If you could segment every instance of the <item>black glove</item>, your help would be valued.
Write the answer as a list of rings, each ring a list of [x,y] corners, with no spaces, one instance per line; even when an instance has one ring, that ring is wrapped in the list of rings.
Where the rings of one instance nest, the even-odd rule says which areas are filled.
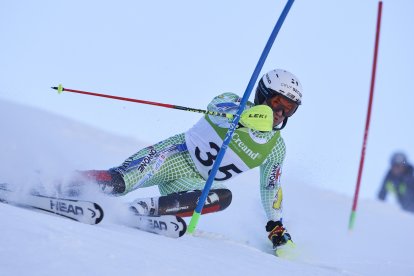
[[[268,239],[273,243],[273,247],[275,248],[279,246],[284,245],[288,240],[292,240],[290,235],[283,226],[283,224],[279,221],[268,221],[267,225],[266,226],[266,231],[269,232]]]

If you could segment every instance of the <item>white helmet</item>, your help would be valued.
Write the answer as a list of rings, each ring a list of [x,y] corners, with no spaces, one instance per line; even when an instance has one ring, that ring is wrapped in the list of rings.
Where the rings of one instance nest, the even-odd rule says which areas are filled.
[[[255,98],[254,102],[256,105],[264,103],[267,99],[271,98],[276,95],[282,95],[300,106],[302,99],[302,87],[297,77],[291,73],[285,70],[279,69],[275,69],[263,75],[257,86]]]
[[[279,69],[275,69],[263,75],[263,76],[260,80],[256,89],[255,97],[254,101],[255,105],[260,105],[264,103],[269,99],[275,96],[280,95],[297,104],[296,109],[298,105],[301,105],[302,99],[302,86],[299,81],[297,77],[291,73],[285,70]],[[276,131],[283,129],[286,125],[288,120],[288,116],[286,116],[283,123],[280,127],[276,126],[272,129]],[[297,110],[295,109],[292,114]]]

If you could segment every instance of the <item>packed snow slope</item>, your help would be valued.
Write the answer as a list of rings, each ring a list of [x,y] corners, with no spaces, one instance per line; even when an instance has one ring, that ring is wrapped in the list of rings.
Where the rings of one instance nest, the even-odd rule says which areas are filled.
[[[260,204],[257,170],[249,172],[227,183],[233,194],[233,203],[228,209],[220,213],[202,216],[195,235],[187,235],[178,239],[172,239],[136,230],[116,223],[117,213],[121,212],[122,204],[137,197],[158,194],[156,187],[136,191],[126,196],[109,198],[93,193],[87,195],[101,204],[105,210],[105,217],[101,224],[94,226],[78,223],[51,215],[7,205],[0,203],[0,275],[210,275],[414,275],[413,251],[414,215],[399,210],[398,206],[372,201],[360,201],[355,228],[351,233],[347,230],[352,198],[308,186],[306,175],[292,169],[283,174],[285,223],[296,244],[295,256],[292,260],[274,257],[264,229],[267,220]],[[49,113],[8,102],[0,101],[0,151],[1,157],[0,182],[9,182],[28,187],[40,182],[46,184],[76,169],[102,169],[117,165],[147,143],[112,135]],[[166,137],[172,134],[166,130]]]

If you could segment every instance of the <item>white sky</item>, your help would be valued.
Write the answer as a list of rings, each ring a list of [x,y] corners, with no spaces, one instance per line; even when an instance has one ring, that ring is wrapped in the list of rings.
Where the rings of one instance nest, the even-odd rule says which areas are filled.
[[[243,93],[270,33],[286,1],[126,1],[42,1],[1,1],[0,6],[0,31],[2,35],[0,67],[0,98],[30,105],[69,117],[118,134],[153,143],[189,128],[199,118],[199,114],[73,94],[56,95],[49,87],[62,83],[64,87],[204,109],[215,95],[227,91]],[[294,166],[309,176],[309,183],[353,195],[361,150],[371,73],[378,1],[360,1],[296,0],[265,63],[262,73],[275,68],[285,68],[298,76],[304,87],[303,105],[290,121],[283,133],[288,149],[284,173]],[[414,132],[412,125],[414,96],[410,84],[414,70],[414,2],[410,0],[384,1],[382,26],[376,86],[361,195],[365,197],[374,197],[387,167],[390,154],[395,150],[405,150],[410,158],[414,162]],[[1,114],[3,118],[19,114]]]

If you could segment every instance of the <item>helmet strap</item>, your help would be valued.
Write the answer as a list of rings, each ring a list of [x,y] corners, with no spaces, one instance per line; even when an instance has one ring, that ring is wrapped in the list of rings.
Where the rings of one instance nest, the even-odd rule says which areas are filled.
[[[284,119],[282,124],[280,128],[276,127],[278,126],[273,127],[274,132],[275,131],[279,131],[283,129],[286,125],[288,120],[288,117],[284,117],[286,118]]]

